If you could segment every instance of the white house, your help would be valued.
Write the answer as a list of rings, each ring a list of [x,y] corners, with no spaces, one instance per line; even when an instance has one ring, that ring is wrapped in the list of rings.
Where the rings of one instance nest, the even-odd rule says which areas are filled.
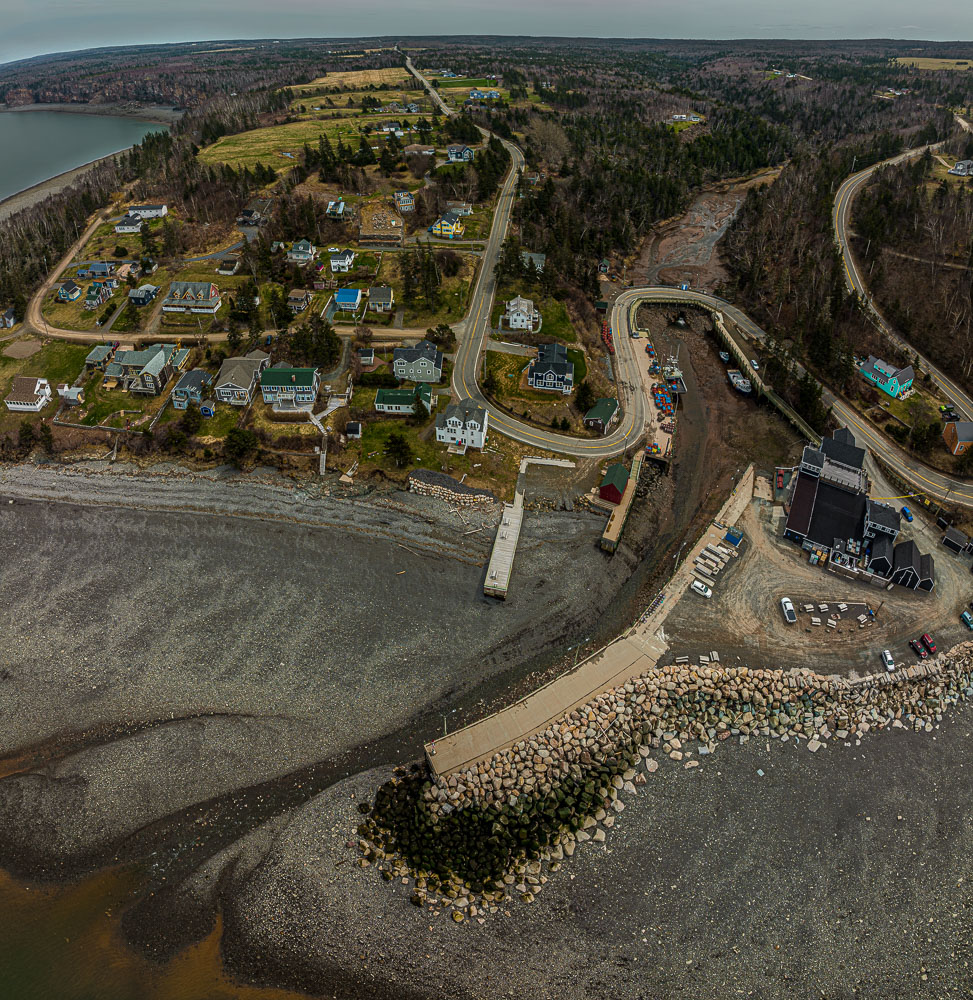
[[[454,446],[459,446],[464,450],[468,447],[482,449],[485,445],[488,426],[488,412],[482,407],[478,406],[471,400],[465,400],[456,404],[450,404],[443,413],[436,417],[436,441]]]
[[[355,254],[351,249],[346,249],[339,252],[330,254],[330,265],[332,273],[346,273],[350,270],[355,258]]]
[[[512,300],[505,303],[505,312],[502,318],[506,329],[534,331],[540,330],[542,322],[541,314],[534,306],[533,301],[518,295]]]
[[[141,232],[143,224],[143,219],[141,215],[130,212],[117,223],[114,228],[115,233],[120,234],[137,234]]]
[[[16,376],[12,381],[10,393],[5,399],[5,404],[10,411],[30,412],[39,412],[52,398],[52,393],[50,385],[47,379],[30,376]]]
[[[167,205],[163,204],[157,204],[155,205],[139,205],[131,206],[128,210],[129,214],[140,216],[144,220],[165,217],[168,213]]]

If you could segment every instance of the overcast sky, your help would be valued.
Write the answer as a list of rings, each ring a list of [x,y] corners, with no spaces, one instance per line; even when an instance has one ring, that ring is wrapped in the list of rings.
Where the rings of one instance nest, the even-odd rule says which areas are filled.
[[[281,37],[354,37],[396,34],[471,34],[705,38],[780,37],[812,39],[878,37],[954,40],[973,38],[973,4],[965,0],[757,0],[609,0],[600,4],[589,0],[360,0],[161,0],[155,4],[133,0],[0,0],[0,62],[46,53],[107,45],[234,38]]]

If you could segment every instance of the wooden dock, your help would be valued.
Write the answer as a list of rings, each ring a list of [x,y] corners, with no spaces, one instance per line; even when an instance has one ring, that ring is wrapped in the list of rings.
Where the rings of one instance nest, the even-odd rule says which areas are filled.
[[[484,595],[502,599],[506,599],[522,524],[524,511],[519,495],[513,504],[505,504],[495,540],[484,584]]]
[[[639,476],[643,460],[643,454],[639,453],[633,461],[628,481],[621,501],[612,512],[607,522],[600,544],[603,550],[614,553],[618,546],[629,512],[634,501]]]

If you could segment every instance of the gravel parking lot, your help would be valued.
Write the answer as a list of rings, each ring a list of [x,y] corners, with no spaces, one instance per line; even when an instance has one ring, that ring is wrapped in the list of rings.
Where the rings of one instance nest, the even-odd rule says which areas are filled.
[[[968,564],[941,548],[936,552],[937,583],[932,595],[896,587],[889,591],[846,579],[808,563],[807,554],[779,535],[779,507],[755,500],[739,524],[747,536],[740,553],[717,578],[712,599],[707,600],[687,592],[668,618],[664,630],[673,643],[672,656],[719,651],[724,662],[786,668],[805,664],[824,672],[855,676],[881,669],[880,652],[890,648],[897,663],[910,664],[918,660],[908,645],[909,640],[929,631],[943,649],[969,636],[958,615],[971,595]],[[874,626],[860,629],[853,616],[844,618],[834,630],[823,623],[816,628],[801,608],[805,604],[829,603],[833,607],[842,602],[864,602],[876,611]],[[798,623],[786,624],[779,601],[788,596],[798,609]],[[932,550],[933,542],[921,527],[913,532],[924,551]]]

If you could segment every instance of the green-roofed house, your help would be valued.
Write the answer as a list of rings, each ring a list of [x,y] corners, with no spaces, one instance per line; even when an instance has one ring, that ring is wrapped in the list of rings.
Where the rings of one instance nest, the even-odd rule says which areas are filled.
[[[103,370],[109,364],[114,356],[116,348],[114,344],[102,344],[96,346],[90,351],[85,360],[85,366],[88,371]]]
[[[608,467],[599,489],[600,498],[616,505],[620,504],[629,479],[629,471],[620,463],[616,463]]]
[[[296,368],[285,366],[275,366],[266,369],[261,373],[260,384],[264,402],[272,406],[275,412],[311,411],[316,400],[320,384],[319,370],[315,368]]]
[[[590,410],[584,415],[583,422],[586,427],[605,435],[612,425],[618,420],[620,413],[618,402],[616,398],[600,398]]]
[[[387,389],[379,389],[376,395],[375,408],[378,412],[394,414],[413,414],[417,412],[417,406],[421,403],[427,413],[431,412],[432,406],[432,395],[430,387],[427,383],[420,383],[411,388]]]

